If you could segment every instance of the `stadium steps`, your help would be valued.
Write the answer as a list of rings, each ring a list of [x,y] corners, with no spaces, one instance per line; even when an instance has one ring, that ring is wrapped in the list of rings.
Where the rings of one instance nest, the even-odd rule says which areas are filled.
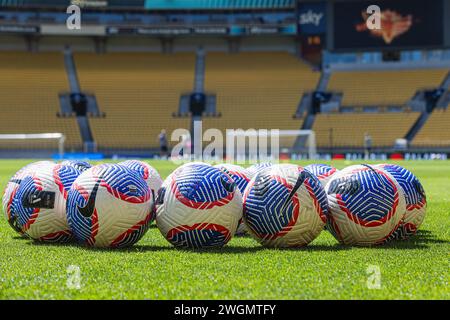
[[[91,149],[88,147],[94,145],[94,141],[93,136],[91,131],[88,119],[86,116],[77,116],[77,122],[80,129],[80,133],[83,141],[84,143],[84,147],[85,151],[89,151],[86,149]],[[93,150],[88,150],[91,151]]]
[[[70,116],[74,113],[73,112],[70,100],[70,95],[68,94],[59,94],[60,113],[60,115],[65,116]]]
[[[205,53],[203,49],[204,48],[199,48],[196,53],[195,75],[194,86],[194,91],[199,93],[203,93],[204,92],[205,70]]]
[[[414,95],[407,103],[407,104],[412,111],[416,111],[421,112],[424,110],[426,110],[427,104],[427,103],[424,97],[424,91],[417,91]]]
[[[189,114],[190,108],[190,95],[188,94],[182,94],[180,97],[179,103],[178,114],[177,116],[184,116]]]
[[[326,91],[331,77],[331,72],[324,70],[321,75],[319,82],[316,88],[316,91]]]
[[[303,150],[305,150],[308,137],[306,136],[298,136],[295,141],[293,148],[294,152],[299,152]],[[301,130],[311,130],[313,127],[315,119],[315,115],[311,112],[308,112],[308,113],[305,118],[302,125]],[[310,99],[310,106],[312,102],[312,99]]]
[[[430,117],[431,113],[427,111],[423,111],[417,120],[408,132],[405,138],[411,144],[415,138],[426,124]],[[450,95],[446,92],[441,96],[434,106],[432,106],[431,110],[438,108],[445,108],[448,103],[448,99],[450,99]],[[450,73],[449,71],[441,83],[439,87],[441,89],[448,90],[450,83]],[[422,94],[422,100],[425,100],[425,98]],[[424,101],[424,102],[426,106],[426,101]]]
[[[424,126],[428,119],[430,115],[431,114],[425,111],[426,112],[422,112],[418,119],[416,121],[410,129],[406,135],[405,138],[408,142],[409,143],[412,141],[419,132],[423,126]]]
[[[446,109],[450,102],[450,92],[448,91],[450,88],[450,72],[449,72],[441,84],[440,87],[446,91],[440,98],[437,102],[436,107],[437,108],[441,108]]]
[[[436,108],[447,109],[450,104],[450,91],[447,91],[441,96],[436,105]]]
[[[95,94],[86,93],[81,90],[75,61],[73,55],[71,48],[67,48],[64,52],[64,59],[65,67],[67,75],[69,81],[70,93],[82,93],[86,95],[87,101],[87,112],[94,115],[100,116],[101,114],[97,101]],[[67,110],[67,106],[61,106],[65,109],[61,111]],[[69,106],[72,110],[69,99]]]
[[[217,103],[217,99],[216,95],[212,94],[206,96],[206,102],[205,113],[208,115],[218,115],[216,109]]]
[[[315,115],[312,109],[312,105],[313,101],[312,96],[314,95],[311,93],[305,93],[302,98],[300,105],[305,104],[299,108],[306,110],[306,116],[304,121],[301,127],[302,130],[310,130],[314,127]],[[328,85],[331,75],[331,73],[327,71],[323,71],[319,79],[318,83],[316,87],[316,91],[325,91]],[[296,138],[293,148],[294,151],[299,151],[305,148],[307,140],[307,136],[300,136]]]
[[[204,93],[205,74],[206,62],[206,54],[203,48],[201,47],[196,50],[195,67],[195,74],[193,90],[192,92],[182,94],[180,97],[178,112],[177,117],[185,117],[190,115],[190,98],[192,93]],[[206,96],[206,103],[204,113],[205,115],[210,116],[216,115],[216,96],[212,94]],[[195,118],[196,122],[197,121],[201,120],[201,116]],[[192,124],[195,119],[191,119]],[[193,128],[191,125],[191,132]]]
[[[312,93],[309,92],[304,94],[303,95],[299,103],[295,114],[296,116],[300,116],[304,114],[306,111],[307,113],[312,103]]]
[[[205,83],[206,61],[206,53],[203,48],[200,47],[197,51],[196,56],[195,76],[194,85],[194,92],[205,93],[204,87]],[[206,97],[204,115],[209,116],[218,116],[216,111],[216,107],[217,99],[215,94],[206,94]],[[188,107],[189,109],[189,104]]]
[[[77,74],[76,70],[76,66],[73,57],[72,51],[70,48],[66,48],[64,52],[64,62],[68,79],[69,83],[70,91],[73,93],[78,93],[80,92],[80,88]]]
[[[450,70],[447,74],[440,87],[446,89],[450,89]]]
[[[64,61],[66,73],[69,81],[69,86],[72,93],[79,93],[81,92],[76,66],[72,52],[71,48],[67,48],[64,52]],[[86,115],[82,116],[77,116],[77,122],[83,144],[83,149],[87,151],[92,148],[88,146],[91,146],[95,144],[88,120]],[[87,95],[87,112],[94,114],[99,114],[99,111],[95,96],[91,95]],[[62,102],[60,98],[62,112],[65,112],[68,108],[72,109],[70,99],[66,97]]]
[[[202,118],[201,116],[195,116],[195,115],[191,117],[190,135],[191,139],[191,153],[194,157],[195,162],[196,161],[202,161],[202,135],[203,131]],[[196,123],[199,125],[195,126],[195,124]]]

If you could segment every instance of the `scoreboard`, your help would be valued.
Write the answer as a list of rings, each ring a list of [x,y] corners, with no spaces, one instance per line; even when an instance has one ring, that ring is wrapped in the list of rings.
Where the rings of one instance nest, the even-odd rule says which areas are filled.
[[[369,1],[356,1],[334,2],[333,10],[334,18],[333,28],[334,50],[354,50],[426,48],[439,47],[444,44],[444,31],[443,0],[437,0],[427,1],[423,0],[371,0]],[[379,26],[371,27],[368,21],[373,13],[368,12],[368,6],[376,5],[379,9]]]

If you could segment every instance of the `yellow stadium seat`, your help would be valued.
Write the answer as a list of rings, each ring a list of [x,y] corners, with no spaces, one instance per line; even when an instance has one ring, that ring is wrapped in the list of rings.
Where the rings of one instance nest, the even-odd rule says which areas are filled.
[[[58,132],[66,135],[66,149],[81,150],[82,142],[77,123],[75,118],[58,118],[56,114],[60,111],[59,102],[59,93],[70,91],[64,65],[63,56],[59,53],[0,52],[0,106],[2,113],[0,120],[0,133],[16,134],[21,133],[39,133]],[[40,148],[49,149],[55,149],[57,144],[53,141],[41,141],[37,144],[29,141],[20,142],[2,141],[0,145],[0,149]]]
[[[404,137],[417,119],[421,113],[415,112],[410,112],[406,113],[349,113],[319,114],[317,115],[312,129],[316,132],[317,147],[364,147],[364,134],[367,133],[372,137],[373,147],[394,147],[395,139]]]
[[[170,133],[177,128],[190,129],[190,118],[173,118],[172,113],[178,111],[179,100],[181,94],[192,91],[194,80],[195,55],[190,53],[179,53],[166,55],[158,53],[109,53],[105,54],[77,53],[75,59],[77,69],[82,90],[95,93],[100,110],[105,113],[105,118],[90,118],[89,121],[94,138],[99,148],[126,149],[143,149],[154,148],[158,146],[157,136],[161,129],[166,129],[170,140]]]
[[[423,127],[421,129],[412,141],[412,145],[417,147],[428,146],[435,146],[439,147],[450,146],[450,110],[448,109],[444,110],[434,110]]]
[[[399,105],[405,105],[409,99],[413,97],[416,91],[420,89],[437,87],[448,73],[448,69],[419,69],[417,70],[374,71],[356,71],[336,72],[332,73],[327,89],[331,91],[343,92],[342,106],[376,106]]]
[[[311,68],[289,53],[277,52],[250,52],[236,54],[218,53],[208,53],[206,59],[205,89],[208,93],[216,94],[217,102],[217,111],[222,116],[217,118],[203,118],[203,129],[218,128],[225,134],[225,129],[300,129],[304,118],[293,118],[304,91],[314,91],[321,73],[311,71]],[[292,138],[284,143],[291,146],[296,138]]]

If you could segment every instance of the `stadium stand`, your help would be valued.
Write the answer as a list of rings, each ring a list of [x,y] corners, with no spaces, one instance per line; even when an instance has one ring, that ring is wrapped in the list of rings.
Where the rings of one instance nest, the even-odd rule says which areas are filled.
[[[364,145],[364,135],[366,132],[372,137],[373,147],[393,147],[396,138],[403,138],[419,116],[419,112],[404,112],[402,113],[344,113],[318,114],[314,123],[313,130],[316,132],[317,146],[326,148],[333,147],[339,147],[362,148]]]
[[[434,110],[430,116],[425,124],[413,140],[412,145],[416,147],[427,147],[431,146],[440,147],[446,147],[450,146],[450,111],[447,107],[447,109],[438,109]]]
[[[161,129],[166,129],[169,134],[175,129],[180,128],[190,129],[190,118],[173,118],[171,114],[178,111],[179,98],[181,94],[192,90],[194,81],[194,73],[195,55],[181,53],[166,55],[158,53],[109,53],[105,54],[77,53],[74,56],[80,83],[82,90],[95,93],[100,110],[106,114],[104,118],[90,118],[89,120],[94,139],[97,143],[99,150],[106,149],[146,149],[158,147],[157,136]]]
[[[399,105],[405,105],[418,89],[438,87],[446,75],[449,69],[419,69],[417,70],[374,71],[357,71],[333,72],[328,85],[328,90],[338,92],[343,92],[342,106],[376,106]]]
[[[0,106],[2,113],[0,120],[1,133],[6,134],[41,133],[63,133],[66,137],[66,150],[80,150],[83,146],[75,117],[58,119],[57,114],[60,110],[59,103],[59,93],[68,91],[68,81],[65,73],[63,57],[62,53],[37,53],[15,52],[0,52]],[[29,141],[17,142],[9,141],[0,141],[0,149],[19,149],[23,148],[54,149],[58,146],[54,141],[39,141],[38,143]]]
[[[312,71],[310,67],[289,53],[246,52],[237,54],[215,53],[209,53],[206,58],[205,89],[208,93],[216,94],[217,102],[216,111],[221,114],[221,118],[203,118],[203,128],[218,128],[225,134],[225,129],[247,129],[251,128],[258,129],[300,129],[304,118],[292,118],[304,92],[314,90],[320,77],[320,73]],[[295,137],[283,143],[293,145]]]

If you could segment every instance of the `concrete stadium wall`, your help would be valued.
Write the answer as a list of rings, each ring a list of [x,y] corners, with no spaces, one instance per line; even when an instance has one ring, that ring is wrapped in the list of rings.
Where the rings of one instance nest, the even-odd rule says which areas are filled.
[[[248,38],[242,38],[240,42],[240,52],[263,51],[285,51],[293,53],[298,53],[299,46],[294,38],[288,37],[250,37]]]
[[[0,35],[0,50],[23,51],[27,50],[27,44],[25,38],[21,36],[15,35]]]
[[[95,44],[93,39],[88,37],[59,36],[48,36],[40,38],[38,46],[39,50],[44,52],[47,51],[60,51],[64,50],[65,46],[68,45],[75,51],[95,52]]]
[[[162,47],[161,43],[158,39],[150,38],[128,37],[111,37],[106,39],[106,52],[127,52],[131,51],[138,52],[162,52]]]
[[[259,51],[284,51],[296,54],[299,49],[299,45],[297,41],[294,37],[288,37],[284,36],[280,37],[272,36],[265,37],[259,36],[253,37],[244,37],[232,39],[238,51],[244,52]],[[107,52],[164,52],[164,44],[160,39],[129,36],[121,36],[119,37],[111,37],[104,39],[104,50]],[[93,37],[81,36],[43,36],[38,39],[36,46],[38,51],[62,51],[68,44],[74,51],[81,52],[95,52],[97,45]],[[171,52],[195,52],[200,46],[208,52],[228,52],[230,49],[230,43],[226,38],[217,36],[218,37],[178,37],[170,41]],[[22,51],[29,50],[29,45],[25,37],[12,35],[4,36],[0,36],[0,50],[18,50]]]
[[[183,37],[174,39],[174,52],[190,52],[194,51],[201,46],[205,51],[214,52],[223,52],[228,50],[228,42],[225,38],[221,37]]]

